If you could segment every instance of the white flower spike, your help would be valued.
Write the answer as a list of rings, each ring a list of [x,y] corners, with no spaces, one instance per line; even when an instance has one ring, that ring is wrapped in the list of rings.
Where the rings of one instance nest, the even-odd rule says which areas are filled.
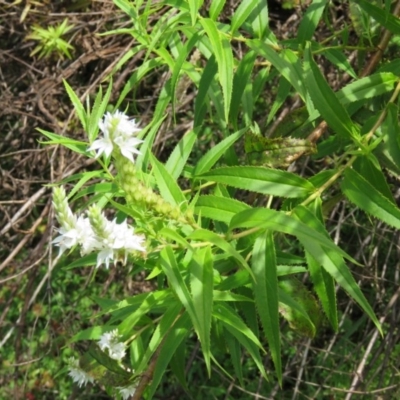
[[[118,387],[120,394],[123,400],[127,400],[128,399],[135,394],[136,388],[137,390],[137,385],[135,384],[133,384],[127,387]]]
[[[112,114],[108,112],[99,123],[99,127],[104,137],[95,140],[89,148],[89,151],[93,150],[97,151],[96,158],[97,158],[104,153],[108,158],[114,149],[118,147],[122,155],[134,163],[134,155],[142,154],[137,148],[143,141],[137,138],[136,135],[140,130],[134,119],[130,120],[128,116],[117,110]]]
[[[109,357],[120,362],[124,358],[125,354],[125,345],[123,342],[119,342],[121,335],[119,334],[117,329],[109,332],[104,333],[100,338],[98,344],[101,350],[105,352],[107,349]]]
[[[94,378],[88,374],[79,367],[79,360],[73,357],[71,357],[68,362],[69,366],[68,368],[69,370],[68,376],[69,375],[72,377],[73,381],[77,383],[79,387],[85,386],[88,382],[94,383]]]

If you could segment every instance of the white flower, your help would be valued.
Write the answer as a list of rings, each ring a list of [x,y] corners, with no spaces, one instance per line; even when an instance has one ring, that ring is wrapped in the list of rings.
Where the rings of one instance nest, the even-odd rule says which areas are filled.
[[[97,268],[104,262],[107,269],[111,260],[118,260],[122,257],[125,264],[129,252],[136,251],[146,251],[142,244],[145,240],[144,237],[134,234],[134,230],[132,227],[128,226],[126,220],[122,224],[117,224],[115,220],[111,221],[107,221],[106,237],[98,238],[99,249],[100,251],[97,257]]]
[[[120,335],[117,329],[109,332],[104,333],[100,338],[98,344],[101,350],[104,351],[108,350],[108,355],[113,359],[120,361],[125,355],[125,345],[123,342],[119,342]]]
[[[117,110],[112,114],[108,112],[99,123],[99,127],[104,136],[94,141],[88,150],[97,150],[96,159],[103,153],[109,158],[116,145],[120,150],[122,155],[134,163],[134,154],[141,154],[137,148],[143,141],[135,137],[140,130],[134,119],[130,120],[128,116]]]
[[[113,143],[111,139],[108,134],[109,133],[105,133],[103,138],[98,139],[93,142],[92,144],[88,149],[88,151],[94,150],[97,151],[95,158],[98,158],[103,152],[108,157],[110,156],[113,150]]]
[[[99,246],[95,238],[89,219],[81,216],[77,218],[74,216],[75,224],[69,228],[65,227],[62,227],[57,231],[61,234],[51,242],[54,243],[60,247],[60,254],[62,254],[65,250],[73,247],[78,244],[80,244],[82,248],[82,254],[88,254],[95,248]]]
[[[94,378],[81,369],[80,370],[79,364],[79,360],[74,358],[75,357],[71,357],[68,362],[69,364],[69,368],[68,366],[69,371],[68,375],[72,376],[73,381],[77,383],[80,388],[82,385],[86,385],[89,382],[93,383],[94,382]]]
[[[133,384],[129,386],[124,388],[125,387],[117,387],[117,390],[118,388],[121,396],[122,396],[123,400],[125,400],[129,399],[129,397],[133,396],[137,388],[137,384]]]

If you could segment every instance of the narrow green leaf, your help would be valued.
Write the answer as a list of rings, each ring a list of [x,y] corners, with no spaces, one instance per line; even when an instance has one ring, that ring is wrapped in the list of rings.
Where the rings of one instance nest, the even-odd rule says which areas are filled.
[[[233,78],[233,86],[232,99],[230,111],[230,121],[237,130],[237,122],[240,106],[242,102],[242,97],[247,85],[251,85],[252,80],[251,75],[256,57],[256,53],[253,51],[248,51],[243,57],[240,61],[236,71]]]
[[[225,304],[222,304],[216,312],[215,317],[219,319],[227,330],[237,339],[251,356],[265,379],[267,378],[264,366],[258,349],[264,350],[254,333],[248,328],[236,312]]]
[[[150,154],[151,162],[154,172],[155,179],[161,195],[163,199],[174,205],[180,207],[181,205],[186,203],[186,199],[175,179],[170,175],[162,163],[159,162],[154,156]]]
[[[255,278],[253,285],[257,309],[264,331],[266,335],[275,367],[279,383],[282,384],[282,369],[280,343],[278,301],[278,286],[274,240],[271,231],[267,231],[255,240],[252,256],[252,268]]]
[[[297,35],[297,40],[304,46],[305,42],[311,40],[322,16],[324,10],[329,0],[313,0],[312,2],[304,14],[299,27]]]
[[[185,283],[178,267],[178,265],[173,252],[171,248],[168,246],[161,251],[160,255],[161,261],[160,259],[161,266],[168,279],[170,286],[174,291],[182,304],[188,313],[191,319],[196,332],[199,338],[200,338],[201,327],[197,315],[193,300]]]
[[[87,131],[89,127],[88,128],[88,123],[86,113],[84,107],[81,102],[80,100],[66,80],[63,80],[64,85],[68,95],[74,107],[80,121],[84,130]]]
[[[225,34],[224,34],[218,30],[215,21],[205,18],[201,19],[201,23],[212,45],[213,51],[217,61],[218,67],[218,76],[220,84],[221,85],[224,99],[224,108],[225,122],[229,123],[229,113],[232,93],[233,79],[233,57],[231,45]]]
[[[160,352],[149,389],[148,399],[151,399],[155,392],[160,382],[171,359],[178,347],[188,336],[190,332],[190,320],[185,313],[175,324],[172,329],[167,335],[160,349]]]
[[[353,277],[349,269],[343,259],[342,250],[338,251],[330,246],[328,247],[316,241],[306,237],[301,240],[304,247],[312,256],[335,280],[360,306],[371,319],[382,334],[382,330],[380,324],[375,315],[372,309]],[[325,230],[322,224],[314,215],[310,210],[302,206],[297,206],[295,215],[298,219],[304,222],[306,221],[318,230],[318,231]],[[326,230],[324,235],[327,235]]]
[[[212,0],[211,3],[209,11],[210,18],[215,21],[216,21],[222,10],[226,2],[226,0]]]
[[[204,229],[199,229],[189,234],[188,239],[203,241],[211,243],[215,245],[225,252],[226,254],[231,256],[235,259],[252,275],[252,271],[244,258],[240,254],[240,253],[235,250],[233,246],[221,237],[215,233]]]
[[[251,330],[244,322],[237,312],[231,307],[224,303],[219,303],[215,305],[213,311],[213,315],[218,319],[238,331],[249,339],[259,348],[264,351],[264,350],[259,340]]]
[[[41,142],[42,143],[48,145],[54,144],[63,146],[77,153],[82,154],[88,154],[87,149],[89,144],[84,142],[72,139],[50,132],[44,130],[39,128],[36,128],[39,132],[50,139],[49,141]]]
[[[388,30],[395,34],[400,35],[400,22],[399,18],[387,12],[383,9],[372,3],[371,0],[352,0],[357,4],[369,15],[379,23],[383,27]]]
[[[236,32],[243,24],[248,18],[253,11],[255,7],[257,7],[260,2],[260,0],[245,0],[240,3],[238,8],[235,11],[232,17],[231,22],[231,34],[233,37],[236,33]]]
[[[196,24],[198,17],[198,12],[203,3],[203,0],[188,0],[188,3],[191,17],[191,21],[193,26]]]
[[[214,54],[208,60],[200,79],[197,95],[195,99],[194,111],[194,126],[195,128],[203,124],[204,117],[207,109],[206,106],[207,94],[209,89],[211,85],[214,80],[214,78],[218,71],[218,67]]]
[[[398,78],[395,74],[388,72],[380,72],[357,80],[347,85],[343,88],[336,92],[336,96],[340,103],[344,105],[350,104],[358,101],[372,98],[392,91],[394,86],[398,82]]]
[[[234,336],[230,334],[229,330],[226,330],[225,334],[225,338],[226,344],[229,350],[229,352],[235,372],[235,377],[237,377],[242,387],[246,387],[243,380],[242,361],[242,356],[239,342]]]
[[[251,208],[253,209],[243,211],[235,215],[232,219],[229,228],[231,231],[238,228],[252,228],[256,227],[260,229],[268,229],[296,236],[301,242],[309,240],[337,252],[352,262],[358,264],[355,260],[333,243],[333,241],[322,234],[307,226],[307,225],[293,217],[271,209],[259,208]]]
[[[259,39],[265,40],[267,37],[270,39],[272,35],[269,28],[269,23],[268,4],[267,0],[259,0],[253,9],[253,10],[248,19],[251,24],[253,31],[254,35]]]
[[[306,92],[303,77],[303,72],[298,58],[293,51],[288,49],[278,54],[273,48],[262,41],[258,40],[248,40],[247,43],[251,49],[271,63],[287,80],[292,85],[304,101],[306,97]]]
[[[381,193],[357,172],[353,169],[348,168],[345,172],[345,177],[341,185],[342,191],[349,200],[361,209],[388,224],[400,230],[400,209]]]
[[[273,169],[269,168],[252,166],[237,166],[233,167],[226,167],[218,168],[200,175],[196,177],[208,181],[215,182],[224,184],[241,189],[253,191],[259,193],[291,198],[300,197],[304,197],[314,190],[313,185],[303,178],[290,172]]]
[[[377,190],[383,195],[391,202],[395,205],[396,203],[389,186],[377,160],[373,154],[369,154],[368,156],[359,156],[353,164],[353,168]],[[375,162],[371,161],[371,158],[373,158]]]
[[[356,136],[357,131],[347,111],[338,100],[335,94],[322,75],[319,68],[312,58],[309,44],[308,43],[305,53],[305,73],[308,92],[315,106],[328,124],[336,132],[346,138],[352,138]]]
[[[172,152],[168,160],[165,165],[165,168],[171,176],[173,178],[174,178],[176,181],[181,174],[184,168],[192,150],[194,144],[197,138],[197,133],[193,130],[186,134],[178,143]]]
[[[210,218],[214,220],[224,222],[229,224],[233,216],[237,213],[246,209],[251,208],[247,204],[234,199],[227,198],[218,196],[209,195],[207,196],[199,196],[195,206],[195,213],[203,217]]]
[[[238,139],[240,139],[244,133],[248,130],[248,128],[244,128],[230,135],[214,146],[203,156],[200,159],[197,163],[195,168],[194,175],[199,175],[210,170],[216,163]]]
[[[211,368],[210,359],[211,355],[210,348],[210,339],[211,323],[213,304],[213,259],[210,246],[205,248],[198,250],[189,264],[191,292],[195,311],[199,322],[199,337],[205,361],[209,376],[211,375]]]

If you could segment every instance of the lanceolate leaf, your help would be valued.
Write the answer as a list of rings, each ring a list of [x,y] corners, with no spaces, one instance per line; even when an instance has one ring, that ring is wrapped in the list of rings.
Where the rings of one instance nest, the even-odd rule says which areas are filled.
[[[171,177],[177,180],[184,168],[192,150],[194,144],[197,138],[197,135],[195,131],[190,131],[181,139],[172,152],[165,166]]]
[[[316,63],[312,58],[310,47],[309,45],[305,52],[305,61],[306,83],[309,94],[315,106],[328,124],[337,133],[345,137],[350,138],[355,136],[357,132],[353,124],[347,111],[338,100],[335,94],[322,75]]]
[[[249,129],[245,128],[233,133],[213,147],[203,156],[199,160],[196,165],[194,175],[199,175],[210,170],[215,164],[227,151],[231,146]]]
[[[205,18],[201,19],[201,23],[212,45],[214,54],[216,58],[218,66],[218,76],[222,89],[224,100],[224,108],[225,122],[228,123],[229,119],[229,112],[232,94],[233,76],[233,57],[231,45],[225,34],[219,31],[216,24],[212,19]]]
[[[190,320],[187,315],[188,314],[183,314],[181,318],[176,322],[172,329],[167,335],[162,345],[152,379],[151,385],[149,388],[149,399],[151,399],[155,392],[157,387],[161,380],[170,361],[176,350],[185,338],[189,335],[191,326],[190,325]]]
[[[335,249],[329,248],[309,238],[303,238],[302,243],[305,248],[315,259],[335,280],[344,290],[346,290],[350,297],[354,299],[375,324],[382,334],[382,330],[380,324],[375,315],[372,309],[353,277],[349,269],[345,263],[341,254],[337,251]],[[323,225],[319,221],[311,212],[311,211],[299,205],[296,209],[296,217],[303,222],[316,227],[320,231],[324,229]]]
[[[400,230],[400,209],[382,194],[357,172],[353,169],[348,168],[345,173],[345,177],[341,185],[341,188],[346,197],[353,203],[363,210],[377,218],[394,227]]]
[[[296,236],[301,242],[307,241],[311,241],[334,251],[351,261],[357,264],[355,260],[337,246],[334,243],[334,242],[323,234],[311,228],[304,223],[291,216],[286,215],[285,213],[263,208],[251,208],[253,209],[243,211],[234,216],[229,227],[230,231],[239,228],[249,228],[268,229]]]
[[[279,325],[278,298],[278,286],[276,264],[276,257],[273,236],[271,231],[265,231],[255,242],[252,255],[252,268],[255,278],[253,285],[257,309],[264,331],[266,335],[277,374],[279,382],[282,383],[282,374]]]
[[[198,250],[195,254],[189,265],[191,293],[193,300],[194,308],[196,312],[199,323],[200,334],[199,336],[203,353],[209,376],[211,375],[211,367],[210,360],[211,356],[210,347],[210,338],[211,322],[213,303],[213,258],[210,247],[206,247],[206,248]]]
[[[163,164],[158,161],[155,157],[151,155],[151,162],[154,170],[154,174],[156,179],[157,185],[163,198],[170,203],[174,205],[180,206],[186,202],[186,199],[176,181],[167,171]]]
[[[329,0],[314,0],[308,8],[303,17],[298,30],[297,39],[300,43],[304,44],[306,40],[311,40],[317,26],[322,16],[325,7]]]
[[[221,304],[214,308],[214,316],[222,322],[224,326],[242,345],[251,356],[265,379],[267,379],[266,373],[259,353],[259,349],[263,350],[261,344],[250,328],[248,328],[238,314],[230,307],[225,304]]]
[[[398,17],[392,15],[392,14],[388,13],[382,8],[375,5],[369,0],[354,0],[356,4],[357,4],[368,14],[386,29],[397,35],[400,34],[400,21]]]
[[[279,54],[270,46],[264,42],[259,40],[248,40],[247,43],[251,49],[261,56],[262,56],[267,60],[289,81],[296,91],[304,100],[306,95],[303,78],[303,74],[301,70],[298,58],[292,51],[288,50]]]
[[[243,203],[237,200],[218,196],[208,195],[210,196],[200,196],[197,201],[195,207],[195,213],[200,215],[204,217],[210,218],[214,220],[229,223],[234,215],[239,212],[251,208],[245,203]]]
[[[200,175],[197,177],[206,180],[221,183],[241,189],[248,190],[260,193],[285,197],[303,197],[310,193],[315,188],[308,181],[292,173],[285,171],[262,167],[244,166],[237,166],[235,167],[224,167],[216,169]]]
[[[337,332],[338,328],[337,305],[336,298],[335,284],[333,278],[329,275],[318,261],[314,259],[310,253],[306,250],[306,255],[308,267],[315,291],[320,299],[323,309],[334,330]],[[307,225],[329,237],[329,236],[322,224],[322,201],[319,198],[310,205],[310,213],[303,214],[302,220],[306,221]],[[298,207],[294,210],[295,212],[306,213],[303,208]]]
[[[187,237],[193,240],[198,240],[207,242],[211,243],[215,245],[221,249],[228,255],[234,258],[252,275],[251,269],[244,258],[240,254],[240,253],[235,250],[233,246],[221,237],[214,232],[203,229],[197,229]]]

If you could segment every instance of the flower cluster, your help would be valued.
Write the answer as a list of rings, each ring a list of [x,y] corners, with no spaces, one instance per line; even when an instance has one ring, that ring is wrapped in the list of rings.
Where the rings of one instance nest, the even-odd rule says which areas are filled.
[[[119,149],[121,154],[132,162],[134,162],[133,154],[141,154],[137,148],[143,141],[134,136],[140,131],[134,119],[130,120],[124,113],[117,110],[112,114],[108,112],[99,123],[99,127],[104,136],[94,141],[88,150],[91,151],[93,150],[97,152],[96,157],[97,158],[104,153],[108,158],[114,150]]]
[[[120,361],[124,358],[125,354],[125,345],[123,342],[119,342],[121,335],[119,334],[117,329],[112,330],[112,331],[104,333],[100,338],[98,344],[101,350],[105,352],[107,350],[110,358]]]
[[[137,384],[133,384],[127,387],[118,387],[120,394],[123,400],[126,400],[133,396],[137,388]]]
[[[93,252],[97,252],[97,268],[104,262],[108,269],[110,261],[122,261],[125,265],[128,254],[136,251],[143,252],[145,251],[143,244],[145,240],[143,236],[138,235],[134,233],[134,228],[127,225],[126,219],[122,224],[117,224],[115,218],[112,222],[108,220],[97,206],[90,207],[88,211],[88,217],[74,215],[70,209],[66,197],[65,190],[62,187],[54,189],[53,196],[53,202],[56,212],[56,217],[61,226],[58,231],[60,235],[52,241],[60,247],[60,253],[77,245],[81,246],[81,254],[85,255]]]
[[[95,379],[79,367],[79,360],[73,357],[71,357],[68,362],[69,375],[72,377],[73,381],[77,383],[80,388],[82,385],[86,385],[89,382],[93,383]]]

